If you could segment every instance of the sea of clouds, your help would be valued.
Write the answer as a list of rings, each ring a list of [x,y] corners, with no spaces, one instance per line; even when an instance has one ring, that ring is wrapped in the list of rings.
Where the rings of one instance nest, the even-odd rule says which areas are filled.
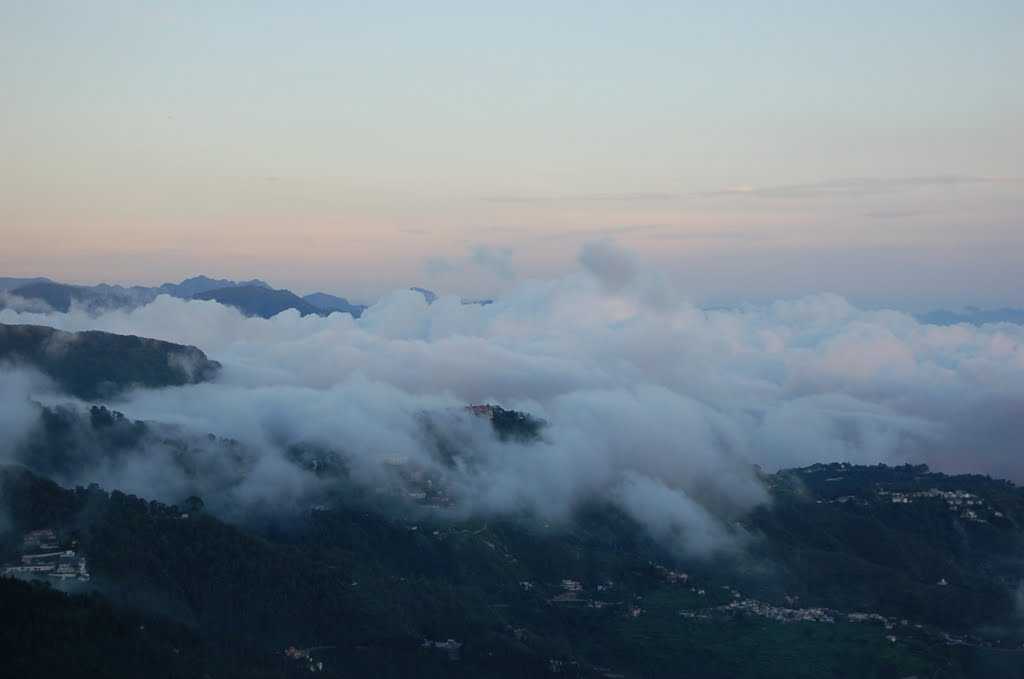
[[[492,304],[481,306],[446,296],[429,305],[420,293],[399,290],[378,301],[358,320],[346,314],[301,317],[291,310],[270,319],[250,318],[217,303],[161,297],[141,308],[92,316],[78,309],[62,315],[10,309],[0,311],[0,322],[42,324],[72,331],[93,329],[151,337],[197,346],[225,366],[215,383],[128,393],[110,405],[133,418],[177,424],[188,431],[233,437],[262,454],[240,493],[255,502],[301,497],[309,482],[281,460],[280,451],[297,441],[342,450],[353,462],[353,476],[371,485],[380,480],[385,460],[400,458],[439,468],[465,511],[487,513],[529,511],[554,519],[568,518],[581,503],[595,499],[615,503],[658,536],[675,541],[688,553],[707,553],[735,545],[732,518],[769,499],[752,465],[769,470],[826,461],[873,463],[925,462],[942,471],[984,473],[1024,481],[1024,327],[1007,324],[945,327],[924,325],[900,311],[857,309],[836,295],[823,294],[752,308],[706,311],[693,305],[663,277],[608,241],[585,246],[578,271],[556,280],[524,282]],[[529,412],[549,422],[539,443],[498,442],[487,424],[461,410],[469,403],[492,403]],[[45,391],[45,382],[9,366],[2,375],[0,421],[8,432],[7,449],[30,427],[26,394]],[[474,456],[453,468],[443,468],[424,450],[423,412],[449,413],[437,421]],[[144,459],[131,472],[106,469],[102,480],[132,492],[160,494],[168,469],[147,469]]]

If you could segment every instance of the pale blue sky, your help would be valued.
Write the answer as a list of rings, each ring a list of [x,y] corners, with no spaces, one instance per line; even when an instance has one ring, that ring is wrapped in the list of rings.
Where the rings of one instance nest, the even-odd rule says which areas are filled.
[[[1024,87],[1024,2],[738,3],[728,10],[695,3],[369,3],[321,2],[0,2],[0,156],[1,274],[45,274],[85,281],[159,281],[195,273],[263,277],[301,289],[325,288],[363,298],[412,282],[473,295],[497,293],[515,279],[567,270],[581,241],[611,236],[668,270],[699,300],[721,301],[832,290],[860,301],[922,306],[938,303],[1018,304],[1024,241]]]

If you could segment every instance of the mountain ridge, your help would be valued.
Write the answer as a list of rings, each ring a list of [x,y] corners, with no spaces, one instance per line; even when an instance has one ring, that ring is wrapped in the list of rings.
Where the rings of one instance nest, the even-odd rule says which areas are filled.
[[[212,301],[238,309],[243,315],[270,318],[286,310],[293,309],[299,312],[300,316],[317,315],[328,315],[328,312],[312,304],[288,290],[282,289],[278,290],[256,286],[234,286],[236,287],[220,288],[194,294],[191,298],[195,300]]]
[[[241,309],[246,315],[268,317],[289,308],[295,308],[303,316],[312,314],[327,315],[333,312],[348,313],[358,319],[367,306],[349,302],[346,298],[321,292],[314,293],[301,297],[286,289],[275,289],[261,279],[241,281],[197,275],[183,280],[179,283],[165,283],[154,287],[110,285],[105,283],[94,285],[76,285],[57,282],[47,278],[0,278],[0,293],[8,297],[0,296],[0,309],[8,306],[36,311],[48,309],[67,314],[73,306],[79,306],[88,313],[95,314],[117,309],[131,309],[150,303],[162,294],[186,300],[195,299],[216,301]]]
[[[0,323],[0,360],[28,364],[53,379],[71,395],[88,399],[109,397],[133,386],[151,387],[177,386],[212,380],[221,369],[220,363],[210,360],[198,347],[176,344],[160,340],[96,331],[67,332],[40,325],[12,325]]]
[[[955,563],[920,564],[925,569],[967,567],[962,576],[915,575],[915,560],[900,561],[869,549],[860,535],[872,515],[896,521],[903,548],[922,556],[956,538],[954,527],[982,554],[997,555],[996,534],[1019,555],[1016,528],[990,529],[961,520],[940,501],[902,507],[877,491],[906,484],[968,489],[1019,523],[1024,517],[1024,497],[1018,488],[978,477],[935,475],[922,466],[868,467],[836,463],[786,470],[769,476],[783,513],[767,507],[748,520],[772,541],[753,555],[781,568],[781,580],[738,563],[683,560],[644,536],[626,517],[605,507],[584,508],[571,524],[554,531],[527,517],[481,521],[402,516],[361,504],[314,508],[291,523],[230,524],[206,513],[198,499],[174,506],[97,487],[66,489],[19,467],[0,467],[0,499],[16,538],[31,530],[50,530],[88,559],[94,590],[117,611],[140,611],[155,622],[171,612],[215,648],[253,658],[265,668],[288,647],[308,673],[306,658],[329,676],[485,676],[669,677],[698,656],[700,677],[936,676],[941,677],[1017,677],[1013,669],[1024,650],[973,636],[977,622],[1013,619],[1005,586],[975,566],[976,554],[951,552]],[[843,473],[868,505],[839,501],[827,480]],[[832,585],[836,572],[845,574],[847,585],[837,592]],[[15,540],[0,546],[7,558],[18,553]],[[935,625],[942,620],[961,621],[949,630]],[[247,667],[242,676],[258,676],[256,667]]]

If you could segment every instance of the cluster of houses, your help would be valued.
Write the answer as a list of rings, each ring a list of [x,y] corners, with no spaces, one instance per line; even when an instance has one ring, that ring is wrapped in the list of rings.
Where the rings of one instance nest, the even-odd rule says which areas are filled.
[[[877,490],[877,496],[881,501],[897,505],[909,505],[922,500],[939,500],[945,503],[949,511],[957,513],[961,519],[982,523],[988,523],[990,519],[1002,519],[1004,514],[987,504],[985,500],[973,493],[963,490],[941,490],[932,488],[924,491],[907,491]],[[852,495],[843,495],[826,500],[818,499],[817,504],[847,504],[865,506],[872,504],[872,498],[868,496]]]
[[[602,609],[608,607],[625,605],[622,600],[612,601],[587,597],[583,583],[573,579],[562,579],[559,584],[560,592],[547,600],[549,604],[574,606],[587,608]],[[611,581],[605,581],[595,586],[595,592],[606,595],[615,589],[615,583]],[[627,615],[638,617],[642,612],[640,608],[627,607]],[[526,592],[535,588],[532,582],[519,583]]]
[[[294,646],[290,646],[284,650],[285,656],[293,660],[306,666],[306,669],[312,673],[323,672],[324,668],[324,663],[313,658],[311,652],[317,649],[300,649]]]
[[[938,499],[944,501],[950,511],[958,512],[963,519],[981,522],[986,520],[979,515],[981,511],[990,509],[983,499],[972,493],[962,490],[945,491],[933,488],[929,490],[909,492],[879,490],[878,495],[889,500],[892,504],[911,504],[917,500],[926,499]],[[992,516],[1003,517],[1002,513],[998,511],[991,511]]]
[[[881,624],[888,630],[894,629],[897,625],[896,619],[887,618],[877,613],[851,612],[846,615],[848,622],[861,623],[870,623]],[[909,624],[909,620],[904,619],[899,621],[899,625],[906,626]],[[920,629],[923,626],[919,624],[916,627]]]
[[[563,579],[560,583],[560,592],[548,600],[551,604],[584,604],[589,603],[590,599],[585,599],[581,596],[583,592],[583,586],[580,581],[571,579]]]
[[[487,404],[478,404],[476,405],[472,405],[466,406],[466,410],[472,414],[479,417],[483,417],[489,420],[494,420],[494,406]]]
[[[822,607],[790,607],[776,606],[756,599],[735,598],[737,593],[733,591],[734,600],[724,605],[706,609],[692,610],[684,610],[679,613],[684,617],[694,619],[708,619],[716,615],[730,615],[743,614],[756,616],[783,623],[814,622],[832,624],[841,619],[854,623],[874,623],[884,626],[886,630],[891,630],[900,625],[905,626],[911,624],[906,620],[897,620],[883,616],[877,613],[853,612],[844,614],[836,610]],[[787,597],[787,603],[796,604],[798,597]],[[919,630],[922,625],[915,625]]]
[[[835,622],[834,612],[824,608],[792,608],[780,607],[752,599],[737,599],[715,609],[723,613],[744,613],[784,623],[801,622],[816,622],[831,623]]]
[[[425,639],[421,645],[424,648],[431,648],[441,650],[446,652],[451,660],[459,660],[461,650],[463,643],[450,638],[443,641],[437,641]]]
[[[881,626],[888,632],[903,630],[904,634],[923,634],[933,638],[937,636],[945,645],[967,645],[993,647],[992,642],[983,641],[970,636],[957,636],[946,632],[930,629],[919,623],[912,623],[908,620],[892,618],[871,612],[853,612],[843,613],[834,609],[819,607],[804,608],[775,606],[755,599],[737,598],[724,605],[702,609],[685,609],[679,612],[680,617],[697,620],[708,620],[724,616],[746,615],[755,616],[782,623],[812,622],[832,624],[842,620],[851,623],[874,624]],[[897,640],[896,634],[886,634],[886,640],[895,644]],[[787,597],[787,602],[795,604],[798,597]],[[944,579],[938,584],[946,584]]]
[[[74,549],[66,549],[61,546],[54,531],[50,529],[31,531],[24,536],[18,561],[0,566],[0,574],[10,577],[41,579],[49,579],[59,581],[88,581],[90,577],[85,557],[80,555]]]
[[[686,584],[689,579],[689,574],[673,570],[661,565],[650,562],[651,566],[662,580],[670,584]]]
[[[414,462],[408,458],[394,456],[384,459],[383,464],[393,472],[395,481],[378,489],[381,492],[403,497],[417,504],[439,508],[450,508],[456,503],[438,475],[425,467]]]

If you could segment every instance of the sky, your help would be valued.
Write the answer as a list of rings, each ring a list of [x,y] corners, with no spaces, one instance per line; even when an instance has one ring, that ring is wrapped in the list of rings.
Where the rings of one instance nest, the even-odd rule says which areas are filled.
[[[670,277],[695,303],[728,305],[834,291],[859,305],[917,310],[965,305],[1024,305],[1019,283],[1024,277],[1024,91],[1019,82],[1024,53],[1024,4],[1017,2],[736,3],[724,8],[684,2],[436,3],[278,2],[0,1],[0,276],[46,275],[63,281],[155,284],[196,274],[264,279],[299,292],[324,290],[366,302],[408,284],[474,297],[501,295],[525,279],[550,278],[578,266],[576,256],[586,242],[615,241]]]

